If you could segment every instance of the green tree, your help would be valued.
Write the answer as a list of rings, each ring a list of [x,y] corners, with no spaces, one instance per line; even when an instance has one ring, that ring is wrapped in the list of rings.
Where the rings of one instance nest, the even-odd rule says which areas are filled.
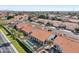
[[[11,29],[11,31],[16,37],[16,30],[15,29]]]
[[[52,20],[57,20],[57,19],[56,15],[55,17],[52,17]]]
[[[49,47],[50,46],[53,44],[53,40],[49,40],[48,43]]]
[[[7,16],[7,20],[8,19],[14,18],[14,16]]]
[[[49,21],[46,25],[47,26],[53,26],[53,23],[52,25]]]
[[[17,35],[19,38],[23,38],[24,37],[23,34],[24,33],[18,32],[17,31]]]
[[[75,28],[75,32],[79,33],[79,28]]]

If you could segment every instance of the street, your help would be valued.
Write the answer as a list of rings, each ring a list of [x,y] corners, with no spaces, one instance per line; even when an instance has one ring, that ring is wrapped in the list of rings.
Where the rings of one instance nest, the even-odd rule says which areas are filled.
[[[15,53],[14,49],[11,47],[11,43],[6,40],[6,39],[0,31],[0,53]]]

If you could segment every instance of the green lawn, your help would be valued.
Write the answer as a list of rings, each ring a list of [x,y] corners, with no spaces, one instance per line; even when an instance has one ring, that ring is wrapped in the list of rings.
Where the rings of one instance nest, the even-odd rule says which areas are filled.
[[[0,28],[4,33],[9,40],[17,50],[19,53],[24,53],[25,51],[19,44],[13,37],[10,36],[12,35],[6,35],[8,34],[5,30],[4,28],[0,27]]]

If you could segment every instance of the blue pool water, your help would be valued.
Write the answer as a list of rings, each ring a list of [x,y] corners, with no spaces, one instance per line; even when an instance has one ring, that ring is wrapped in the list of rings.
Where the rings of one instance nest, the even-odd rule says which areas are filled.
[[[42,46],[40,43],[34,40],[30,39],[29,39],[25,42],[29,42],[27,43],[31,46],[36,45],[38,48]]]

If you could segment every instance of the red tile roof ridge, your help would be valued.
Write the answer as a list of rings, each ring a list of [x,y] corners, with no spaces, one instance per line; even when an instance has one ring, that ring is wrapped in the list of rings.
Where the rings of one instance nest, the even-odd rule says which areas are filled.
[[[79,42],[73,41],[74,39],[69,38],[65,36],[57,36],[54,41],[54,44],[58,44],[63,50],[63,52],[67,53],[65,52],[69,53],[67,52],[73,52],[71,53],[76,52],[74,53],[78,52],[79,52]]]
[[[51,33],[51,32],[48,31],[43,29],[37,29],[30,35],[38,39],[39,40],[43,41],[47,39]]]

